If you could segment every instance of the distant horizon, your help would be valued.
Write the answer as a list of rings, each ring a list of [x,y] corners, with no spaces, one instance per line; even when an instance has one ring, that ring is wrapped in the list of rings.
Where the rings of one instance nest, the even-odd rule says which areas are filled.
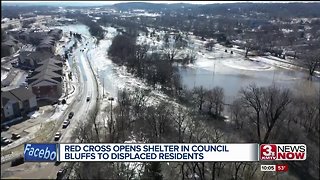
[[[172,4],[181,3],[198,5],[213,4],[220,4],[241,3],[317,3],[320,1],[2,1],[2,4],[24,5],[32,4],[36,4],[41,5],[39,4],[54,5],[52,4],[59,5],[65,5],[71,3],[73,4],[69,6],[93,5],[91,6],[102,5],[112,5],[122,3],[131,3],[140,2],[158,4]],[[76,2],[79,4],[74,4]],[[55,4],[55,3],[59,3],[60,4]]]

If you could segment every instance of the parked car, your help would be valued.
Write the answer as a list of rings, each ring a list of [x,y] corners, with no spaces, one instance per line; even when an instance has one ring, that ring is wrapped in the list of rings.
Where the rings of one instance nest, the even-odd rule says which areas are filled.
[[[11,162],[11,166],[17,166],[24,163],[24,159],[23,156],[21,156],[15,159]]]
[[[70,119],[74,116],[74,112],[70,112],[68,116],[69,120]]]
[[[88,101],[86,102],[90,101],[90,97],[87,97],[86,101]]]
[[[1,137],[1,143],[7,139],[6,137]]]
[[[62,128],[65,129],[63,128],[67,128],[70,123],[70,120],[65,120],[63,123],[63,124]]]
[[[61,137],[62,134],[60,130],[59,132],[56,133],[54,137],[54,141],[58,141]]]
[[[6,137],[1,137],[1,145],[6,145],[5,142],[7,139]]]
[[[53,164],[56,166],[60,165],[61,163],[61,161],[57,161]]]
[[[60,169],[57,173],[57,178],[55,179],[62,179],[63,177],[66,173],[67,169],[64,168]]]
[[[6,125],[1,127],[2,131],[6,131],[9,130],[9,126]]]
[[[12,139],[15,140],[20,138],[21,136],[17,133],[12,133]]]
[[[2,137],[1,140],[1,145],[4,146],[9,144],[12,143],[12,140],[5,138],[7,137]]]

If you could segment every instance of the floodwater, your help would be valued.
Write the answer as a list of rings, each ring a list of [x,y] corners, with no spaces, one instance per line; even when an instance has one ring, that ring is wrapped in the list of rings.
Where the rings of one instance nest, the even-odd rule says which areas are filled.
[[[307,80],[308,76],[307,72],[291,70],[275,67],[274,66],[259,62],[253,62],[246,60],[241,60],[230,58],[212,60],[208,59],[203,59],[196,62],[194,66],[184,67],[179,67],[183,85],[190,89],[197,86],[202,86],[207,89],[210,89],[217,86],[222,87],[224,90],[226,103],[231,103],[237,96],[240,89],[254,83],[258,86],[269,86],[274,84],[282,88],[288,88],[296,92],[303,92],[307,89],[311,91],[319,91],[320,87],[320,83],[319,78],[314,77],[312,82]],[[245,64],[245,66],[229,66],[235,63],[239,64],[237,65]],[[269,67],[268,69],[260,68],[257,67]],[[255,69],[253,65],[258,65]],[[240,62],[234,62],[239,60]],[[254,68],[249,68],[253,66]]]
[[[212,53],[208,53],[207,51],[200,47],[195,64],[184,67],[179,67],[180,75],[181,73],[182,84],[189,89],[191,89],[196,86],[202,86],[207,89],[219,86],[224,89],[226,103],[231,103],[237,96],[240,89],[244,88],[250,84],[254,83],[260,86],[268,86],[273,84],[273,83],[281,87],[290,88],[295,92],[304,93],[311,91],[320,91],[320,78],[315,78],[312,82],[307,80],[308,74],[302,71],[279,68],[265,63],[246,60],[238,54],[228,54],[219,49]],[[116,96],[118,89],[125,88],[127,85],[123,78],[119,78],[119,74],[115,66],[107,56],[107,50],[111,43],[111,38],[116,35],[116,30],[114,28],[108,27],[107,39],[100,41],[101,45],[89,51],[88,55],[96,68],[99,76],[103,81],[104,87],[111,95]],[[66,26],[57,26],[57,28],[61,28],[65,33],[70,31],[82,34],[90,38],[91,36],[86,25],[68,25]],[[139,81],[133,81],[130,83],[136,83]]]

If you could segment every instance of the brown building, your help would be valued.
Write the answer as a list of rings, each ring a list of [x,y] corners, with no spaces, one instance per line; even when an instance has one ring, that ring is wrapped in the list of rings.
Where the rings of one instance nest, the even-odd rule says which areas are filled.
[[[61,97],[62,93],[62,82],[63,72],[62,70],[63,62],[61,59],[55,58],[49,58],[39,63],[40,66],[36,68],[28,79],[28,83],[30,87],[31,87],[33,92],[37,97],[37,99],[46,99],[54,101],[58,100]]]

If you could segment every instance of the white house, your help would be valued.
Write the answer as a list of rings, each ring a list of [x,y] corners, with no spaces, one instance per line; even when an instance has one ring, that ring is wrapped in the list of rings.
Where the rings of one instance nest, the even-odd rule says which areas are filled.
[[[14,89],[8,90],[1,90],[1,124],[8,120],[25,115],[29,112],[33,111],[37,109],[38,109],[36,97],[33,93],[31,89],[29,89],[26,87],[22,86]]]

